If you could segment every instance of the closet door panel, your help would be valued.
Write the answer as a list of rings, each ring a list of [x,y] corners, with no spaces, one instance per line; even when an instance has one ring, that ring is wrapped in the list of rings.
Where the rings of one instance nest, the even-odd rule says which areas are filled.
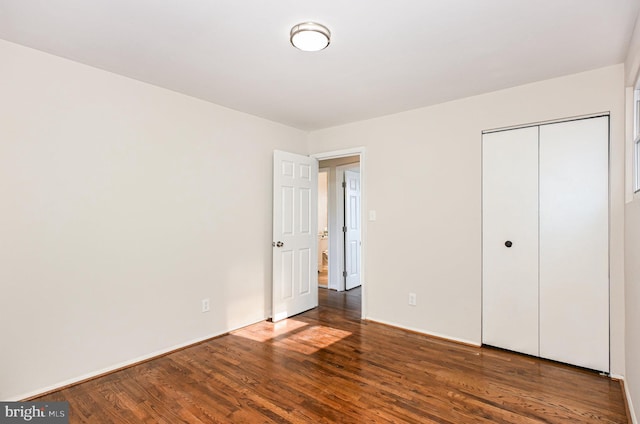
[[[540,356],[596,370],[609,371],[609,305],[608,221],[608,116],[540,126]]]
[[[533,127],[486,134],[483,135],[483,300],[482,339],[485,344],[538,356],[538,175],[538,127]],[[512,243],[511,248],[504,245],[508,240]]]

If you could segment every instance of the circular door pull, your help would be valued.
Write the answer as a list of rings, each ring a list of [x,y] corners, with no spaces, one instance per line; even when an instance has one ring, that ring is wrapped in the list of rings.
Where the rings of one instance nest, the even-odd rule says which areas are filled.
[[[278,241],[275,245],[276,247],[280,247],[284,246],[284,243],[280,241]]]
[[[505,243],[505,245],[508,249],[509,248],[514,244],[510,241],[508,239]]]

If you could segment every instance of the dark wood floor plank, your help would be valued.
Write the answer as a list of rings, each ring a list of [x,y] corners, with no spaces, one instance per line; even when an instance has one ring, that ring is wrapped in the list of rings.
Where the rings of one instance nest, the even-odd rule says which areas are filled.
[[[70,423],[203,423],[487,423],[627,423],[621,384],[596,373],[552,362],[491,348],[478,348],[429,337],[380,324],[360,320],[360,288],[344,293],[320,290],[320,307],[280,323],[262,322],[186,349],[45,396],[37,400],[70,401]]]

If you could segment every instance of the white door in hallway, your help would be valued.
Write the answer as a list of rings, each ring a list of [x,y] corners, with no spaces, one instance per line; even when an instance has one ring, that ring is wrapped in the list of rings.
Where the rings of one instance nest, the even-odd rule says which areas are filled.
[[[359,172],[349,171],[344,171],[345,209],[345,273],[344,271],[346,291],[361,285],[360,277],[361,259],[361,218],[360,203],[361,199],[360,190],[360,176]]]
[[[287,152],[274,151],[273,184],[273,257],[272,294],[272,320],[275,322],[300,313],[318,306],[318,298],[317,229],[318,163],[316,159]]]

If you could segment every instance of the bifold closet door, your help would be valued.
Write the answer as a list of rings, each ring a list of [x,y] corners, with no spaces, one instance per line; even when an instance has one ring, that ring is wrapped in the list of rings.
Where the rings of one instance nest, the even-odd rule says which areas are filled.
[[[485,344],[538,356],[538,127],[520,129],[484,134],[483,139],[483,301],[482,339]]]
[[[540,133],[540,333],[540,356],[596,370],[609,371],[609,289],[608,236],[608,116],[540,126]]]

